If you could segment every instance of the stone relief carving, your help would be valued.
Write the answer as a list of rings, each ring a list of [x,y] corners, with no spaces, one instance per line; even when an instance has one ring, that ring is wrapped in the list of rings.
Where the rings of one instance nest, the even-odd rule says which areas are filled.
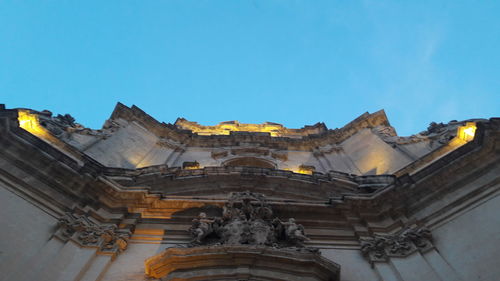
[[[394,235],[380,236],[376,236],[370,239],[361,240],[361,250],[363,254],[371,263],[379,261],[387,261],[389,257],[404,257],[418,250],[423,252],[432,248],[432,234],[427,228],[422,227],[420,228],[407,228]]]
[[[397,136],[396,132],[394,128],[390,126],[378,126],[373,128],[372,131],[376,134],[380,136],[386,143],[395,144],[409,144],[418,142],[426,140],[436,141],[443,144],[450,140],[454,135],[459,124],[456,122],[451,122],[447,124],[431,122],[427,129],[427,130],[407,137],[403,137]]]
[[[87,216],[67,213],[59,219],[59,230],[54,234],[63,240],[67,240],[71,238],[75,241],[80,243],[85,246],[95,246],[99,247],[100,251],[106,251],[120,253],[126,249],[128,245],[129,233],[120,232],[115,225],[101,226],[90,220]]]
[[[234,192],[229,195],[229,199],[223,207],[222,213],[222,217],[208,218],[204,212],[200,213],[197,218],[193,219],[193,223],[189,231],[193,238],[189,246],[206,245],[251,245],[268,246],[278,248],[291,248],[313,252],[317,252],[317,249],[309,248],[304,246],[304,242],[310,239],[305,235],[303,226],[296,223],[295,219],[291,218],[284,222],[274,216],[271,206],[267,203],[266,198],[263,194],[246,191],[247,192]]]
[[[107,120],[104,125],[102,130],[95,130],[85,127],[80,124],[75,122],[75,118],[68,114],[63,115],[59,114],[55,118],[49,110],[45,110],[41,112],[38,112],[38,116],[40,124],[44,127],[51,133],[55,136],[63,139],[64,140],[70,139],[72,134],[76,133],[77,134],[85,135],[94,136],[105,139],[107,138],[114,132],[120,128],[120,125],[116,122],[112,120]]]

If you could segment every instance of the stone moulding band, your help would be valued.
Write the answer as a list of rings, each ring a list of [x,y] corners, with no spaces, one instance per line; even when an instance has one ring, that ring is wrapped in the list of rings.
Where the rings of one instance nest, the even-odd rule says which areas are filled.
[[[271,277],[279,276],[280,280],[298,281],[303,280],[313,280],[336,281],[340,280],[340,266],[322,257],[318,254],[296,251],[288,249],[279,249],[262,246],[232,245],[220,245],[218,246],[204,246],[192,248],[170,248],[159,254],[150,258],[145,261],[145,272],[148,277],[164,280],[212,280],[211,278],[234,280],[246,279],[267,280]]]

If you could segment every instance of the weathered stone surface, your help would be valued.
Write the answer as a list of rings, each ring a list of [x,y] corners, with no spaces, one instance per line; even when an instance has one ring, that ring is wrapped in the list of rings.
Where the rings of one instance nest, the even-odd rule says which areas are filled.
[[[54,234],[63,240],[72,239],[85,246],[95,246],[99,247],[100,251],[107,251],[115,253],[121,253],[127,248],[129,236],[130,236],[127,232],[123,232],[118,231],[116,226],[114,225],[101,226],[94,222],[84,215],[79,215],[70,213],[66,213],[63,217],[59,219],[59,223],[60,229]]]
[[[305,235],[303,226],[296,223],[294,218],[290,218],[287,222],[283,222],[273,214],[272,208],[267,202],[266,198],[263,194],[247,191],[231,193],[227,201],[223,207],[222,217],[208,218],[206,214],[202,212],[193,220],[193,224],[189,230],[193,237],[192,246],[212,244],[219,245],[263,245],[278,248],[292,247],[298,250],[317,252],[317,249],[305,247],[303,242],[311,240]]]
[[[326,260],[317,254],[260,246],[225,245],[221,246],[206,246],[191,248],[169,248],[160,254],[145,260],[146,275],[153,278],[159,278],[164,281],[171,280],[291,280],[315,280],[336,281],[340,280],[340,268],[336,263]]]
[[[323,256],[342,265],[342,281],[372,280],[470,280],[495,281],[500,273],[494,262],[498,258],[496,216],[500,169],[500,119],[476,120],[432,125],[427,131],[408,138],[396,137],[383,113],[365,114],[341,129],[319,131],[296,138],[274,137],[268,132],[231,132],[227,135],[200,135],[169,124],[160,123],[136,107],[119,105],[101,131],[81,127],[70,118],[26,109],[12,110],[0,106],[0,179],[3,229],[0,242],[0,280],[69,280],[144,281],[144,259],[163,253],[166,247],[189,251],[208,251],[241,247],[246,257],[252,256],[255,264],[259,259],[249,250],[257,249],[265,255],[277,251],[293,264],[298,256],[307,255],[319,265],[318,254],[303,250],[302,244],[321,250]],[[294,280],[259,266],[246,273],[273,280]],[[192,239],[186,231],[200,213],[205,213],[192,230],[201,245],[186,248]],[[277,265],[302,277],[300,270],[311,269],[302,262],[293,266]],[[237,264],[223,272],[232,278],[245,270]],[[220,263],[212,259],[219,271],[231,256],[222,251]],[[165,278],[188,278],[189,270],[179,270]],[[207,276],[212,267],[193,271],[193,276]],[[427,231],[405,227],[416,225],[431,230],[432,238]],[[230,193],[242,195],[229,204]],[[181,166],[186,162],[198,162],[199,169],[194,165]],[[123,241],[127,241],[127,250],[117,255],[124,246]],[[312,168],[301,174],[300,166]],[[199,252],[189,259],[202,259]],[[363,251],[373,266],[363,258]]]
[[[426,228],[407,228],[394,235],[389,235],[377,236],[371,239],[367,239],[361,240],[361,252],[367,257],[371,263],[382,261],[387,261],[389,257],[405,257],[418,250],[424,252],[432,248],[432,236],[430,230]]]

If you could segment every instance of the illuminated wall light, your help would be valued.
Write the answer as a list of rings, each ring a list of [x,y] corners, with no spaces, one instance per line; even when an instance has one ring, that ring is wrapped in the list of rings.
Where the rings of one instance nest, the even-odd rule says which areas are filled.
[[[182,167],[184,168],[182,169],[188,170],[192,170],[201,169],[200,164],[196,161],[191,162],[187,161],[188,162],[183,162]]]
[[[458,128],[458,130],[457,134],[458,138],[464,141],[468,142],[474,139],[475,133],[477,128],[474,122],[467,122],[465,126],[462,126]]]
[[[18,110],[18,118],[19,126],[23,129],[39,137],[47,139],[51,136],[49,132],[42,126],[39,123],[38,117],[36,114],[32,114],[27,110]]]
[[[230,121],[232,122],[223,123],[213,126],[200,126],[187,123],[182,123],[182,127],[200,135],[228,135],[232,132],[265,132],[270,133],[271,136],[275,137],[281,135],[281,131],[285,129],[282,125],[265,123],[263,124],[250,124],[240,123],[237,121]]]
[[[314,173],[315,169],[315,167],[314,166],[302,165],[300,166],[299,166],[298,170],[294,171],[294,172],[302,174],[312,175]]]

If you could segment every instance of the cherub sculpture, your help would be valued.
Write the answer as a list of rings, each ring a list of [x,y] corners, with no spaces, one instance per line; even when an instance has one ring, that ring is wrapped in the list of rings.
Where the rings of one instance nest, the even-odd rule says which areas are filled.
[[[198,216],[198,218],[193,219],[193,224],[191,228],[190,227],[190,231],[194,237],[193,242],[200,244],[204,238],[213,232],[213,228],[212,225],[215,221],[216,220],[207,218],[206,213],[202,212],[200,212]]]
[[[296,224],[295,219],[293,218],[289,218],[288,222],[282,223],[285,229],[285,235],[287,240],[298,246],[303,246],[303,242],[305,241],[309,241],[310,239],[304,235],[304,227],[300,224]]]

